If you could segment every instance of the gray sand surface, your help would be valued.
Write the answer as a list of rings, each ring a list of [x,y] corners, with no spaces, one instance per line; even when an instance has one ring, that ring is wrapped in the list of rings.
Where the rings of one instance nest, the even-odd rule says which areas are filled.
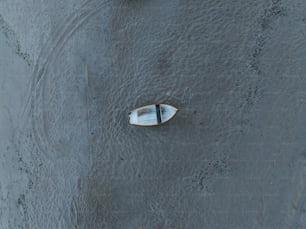
[[[0,8],[0,229],[87,228],[92,229],[191,229],[306,228],[306,10],[306,1],[302,0],[169,0],[85,0],[41,0],[1,0]],[[162,101],[176,106],[181,110],[172,121],[160,127],[144,128],[127,125],[127,112],[135,107]]]

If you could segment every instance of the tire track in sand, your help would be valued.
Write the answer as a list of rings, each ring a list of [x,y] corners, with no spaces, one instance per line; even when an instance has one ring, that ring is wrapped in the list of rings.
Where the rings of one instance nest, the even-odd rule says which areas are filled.
[[[40,152],[44,152],[44,155],[52,158],[49,152],[54,150],[48,139],[44,124],[44,114],[42,94],[44,90],[44,86],[43,83],[49,68],[56,57],[70,37],[90,18],[96,14],[103,6],[110,2],[109,0],[101,2],[102,1],[93,1],[87,0],[81,7],[66,18],[61,25],[59,25],[55,33],[51,34],[54,39],[48,40],[38,56],[33,72],[33,78],[30,86],[23,113],[24,120],[30,119],[34,142]]]

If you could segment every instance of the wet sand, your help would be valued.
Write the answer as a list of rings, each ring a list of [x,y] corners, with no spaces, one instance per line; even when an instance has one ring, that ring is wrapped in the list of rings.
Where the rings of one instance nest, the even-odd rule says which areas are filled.
[[[0,222],[0,228],[129,228],[133,229],[152,228],[178,229],[227,228],[306,228],[306,141],[306,85],[305,53],[306,49],[306,2],[299,0],[239,1],[136,1],[57,1],[47,2],[5,0],[0,3]],[[140,105],[165,102],[176,106],[181,110],[174,119],[161,127],[144,128],[127,125],[127,112]]]

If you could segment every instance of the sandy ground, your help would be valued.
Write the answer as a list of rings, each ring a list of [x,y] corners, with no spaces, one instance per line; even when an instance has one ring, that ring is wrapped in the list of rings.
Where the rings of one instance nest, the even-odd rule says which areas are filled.
[[[170,1],[108,0],[67,1],[1,0],[0,6],[0,228],[31,228],[155,229],[282,228],[306,228],[306,63],[306,2],[302,0],[239,0],[235,1],[217,0],[176,0]],[[181,109],[175,119],[163,126],[152,128],[143,128],[127,125],[127,112],[137,106],[165,101]]]

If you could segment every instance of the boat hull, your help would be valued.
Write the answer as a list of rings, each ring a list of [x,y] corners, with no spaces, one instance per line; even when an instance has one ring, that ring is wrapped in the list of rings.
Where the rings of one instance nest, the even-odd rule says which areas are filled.
[[[178,111],[179,110],[175,107],[167,104],[151,104],[153,105],[149,105],[137,108],[129,112],[129,122],[131,125],[144,126],[155,126],[163,124],[169,121],[175,116]]]

